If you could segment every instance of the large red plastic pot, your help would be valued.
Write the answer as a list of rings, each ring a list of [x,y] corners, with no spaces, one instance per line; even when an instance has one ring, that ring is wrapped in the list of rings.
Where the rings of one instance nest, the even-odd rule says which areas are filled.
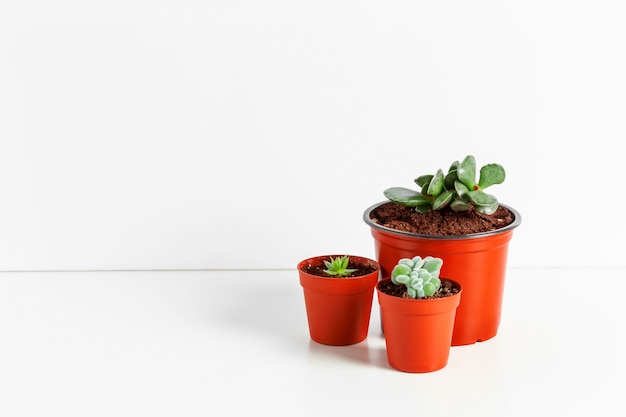
[[[490,339],[496,335],[500,324],[509,242],[512,237],[513,231],[521,222],[521,217],[517,211],[502,204],[514,215],[515,220],[507,226],[495,231],[457,236],[432,236],[403,232],[384,227],[372,221],[370,215],[373,210],[389,201],[374,204],[364,212],[363,219],[370,227],[375,243],[376,258],[381,267],[381,278],[390,276],[392,270],[400,258],[411,258],[418,255],[423,257],[430,256],[441,258],[443,262],[441,276],[448,277],[460,283],[463,288],[463,298],[457,310],[452,342],[453,346],[466,345]]]
[[[321,344],[340,346],[349,345],[361,342],[367,337],[370,320],[374,289],[377,283],[380,270],[380,265],[375,261],[367,258],[356,256],[349,256],[351,260],[357,263],[366,263],[375,268],[373,272],[360,276],[340,278],[324,277],[313,275],[304,271],[304,266],[311,264],[322,264],[324,260],[329,260],[331,256],[335,258],[343,255],[329,255],[309,258],[298,263],[298,268],[300,283],[303,288],[310,338]]]
[[[446,366],[448,362],[456,311],[461,299],[462,288],[459,283],[449,280],[460,291],[452,296],[434,299],[420,299],[402,298],[386,294],[380,290],[380,286],[388,282],[389,277],[379,282],[377,288],[377,294],[381,312],[381,318],[385,333],[385,339],[388,361],[391,366],[403,372],[421,373],[436,371]]]

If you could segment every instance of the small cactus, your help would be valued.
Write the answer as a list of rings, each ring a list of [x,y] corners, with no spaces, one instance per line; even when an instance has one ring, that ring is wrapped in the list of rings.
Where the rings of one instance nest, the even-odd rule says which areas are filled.
[[[323,271],[330,276],[335,277],[349,277],[352,273],[357,271],[357,269],[353,269],[347,268],[349,263],[349,256],[346,255],[342,256],[338,256],[334,258],[330,257],[330,261],[323,260],[327,269]]]

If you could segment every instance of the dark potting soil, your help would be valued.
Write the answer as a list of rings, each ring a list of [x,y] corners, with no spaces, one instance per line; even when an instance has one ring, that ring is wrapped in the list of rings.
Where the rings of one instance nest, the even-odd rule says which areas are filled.
[[[493,215],[486,215],[478,212],[472,208],[468,211],[456,212],[448,207],[443,209],[426,213],[418,213],[412,208],[392,202],[381,205],[370,213],[371,220],[382,226],[405,232],[437,236],[450,235],[462,235],[493,231],[511,224],[515,219],[513,213],[501,205]]]
[[[358,269],[354,272],[348,277],[354,277],[366,275],[376,271],[378,269],[377,265],[373,264],[369,262],[358,262],[353,259],[355,258],[350,258],[348,265],[348,269]],[[314,264],[310,263],[302,266],[303,271],[313,275],[325,277],[331,277],[323,271],[327,269],[324,263],[320,262],[319,264]],[[330,261],[330,256],[324,260]]]
[[[448,297],[458,293],[459,289],[453,285],[453,283],[445,278],[441,278],[441,285],[439,289],[431,296],[427,296],[422,299],[431,299]],[[389,295],[398,297],[403,298],[411,298],[407,293],[405,285],[397,285],[390,281],[379,284],[379,290],[384,293]]]

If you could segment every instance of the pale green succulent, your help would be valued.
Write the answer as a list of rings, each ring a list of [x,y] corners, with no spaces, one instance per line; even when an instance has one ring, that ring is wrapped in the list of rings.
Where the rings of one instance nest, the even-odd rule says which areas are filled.
[[[489,215],[494,213],[499,206],[497,198],[482,191],[488,187],[505,181],[505,169],[500,164],[487,164],[481,168],[478,181],[476,181],[476,161],[472,155],[468,155],[460,163],[456,161],[451,165],[446,175],[440,168],[434,175],[423,175],[413,180],[422,189],[418,191],[402,187],[393,187],[384,191],[384,195],[390,200],[403,205],[413,207],[420,213],[425,213],[431,210],[439,210],[449,205],[452,210],[457,211],[469,210],[473,205],[478,212]]]
[[[323,271],[330,276],[337,277],[346,277],[357,271],[357,269],[353,269],[347,268],[349,263],[349,256],[345,255],[346,256],[338,256],[334,258],[330,257],[330,261],[323,260],[327,269]]]
[[[423,258],[417,256],[411,259],[407,258],[401,259],[393,269],[391,275],[392,282],[398,285],[402,284],[406,286],[408,295],[412,298],[423,298],[427,296],[432,296],[440,288],[441,284],[439,277],[440,270],[443,263],[442,259],[429,256]]]

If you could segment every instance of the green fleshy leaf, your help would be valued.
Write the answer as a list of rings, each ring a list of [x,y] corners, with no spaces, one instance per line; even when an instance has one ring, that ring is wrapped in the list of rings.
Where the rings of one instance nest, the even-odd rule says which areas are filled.
[[[470,190],[468,189],[466,185],[459,181],[454,182],[454,189],[459,197],[462,199],[468,198],[467,196]]]
[[[423,279],[422,279],[419,277],[416,277],[412,278],[409,284],[411,288],[418,289],[422,287],[423,283]]]
[[[408,267],[412,269],[415,263],[415,259],[403,258],[399,260],[398,263],[399,264],[407,265]],[[411,272],[410,271],[406,273],[408,274],[407,275]]]
[[[480,171],[480,177],[478,185],[479,189],[482,190],[492,185],[499,184],[503,183],[506,176],[504,168],[498,164],[489,164],[482,167]]]
[[[425,282],[429,281],[432,278],[430,272],[428,272],[425,268],[424,270],[422,266],[422,270],[421,268],[418,273],[418,277],[424,281]]]
[[[457,169],[457,174],[460,181],[471,190],[474,190],[476,186],[476,165],[475,158],[471,155],[467,155],[463,160]]]
[[[439,289],[441,285],[441,281],[438,276],[437,277],[433,277],[430,282],[434,285],[437,291]]]
[[[422,205],[430,205],[431,202],[430,199],[424,196],[420,193],[414,190],[402,187],[393,187],[384,191],[384,195],[390,200],[410,207],[416,207]]]
[[[405,264],[399,264],[394,267],[392,271],[391,278],[394,279],[399,276],[404,275],[408,277],[413,269],[411,267]]]
[[[411,259],[412,265],[414,265],[418,263],[424,259],[422,257],[418,255],[419,256],[416,256]],[[399,262],[401,262],[400,260]]]
[[[456,169],[449,171],[446,175],[444,181],[444,187],[449,190],[450,190],[454,189],[454,185],[457,180],[458,182],[458,177]]]
[[[450,208],[454,211],[458,212],[462,211],[466,211],[470,209],[471,205],[467,202],[462,200],[455,200],[450,203]]]
[[[499,205],[498,201],[495,196],[485,193],[482,191],[474,191],[470,193],[470,197],[475,206],[475,209],[479,212],[484,214],[489,215],[493,214],[498,209]]]
[[[477,206],[491,206],[497,204],[497,200],[495,196],[486,193],[482,191],[469,191],[468,195],[471,201]]]
[[[476,206],[476,211],[486,215],[490,215],[494,214],[497,210],[499,206],[497,203],[492,205],[486,206]]]
[[[428,185],[431,181],[434,176],[431,174],[426,174],[428,175],[424,175],[420,176],[414,180],[417,185],[421,188]]]
[[[405,275],[398,275],[394,278],[392,278],[392,281],[397,284],[401,284],[406,285],[410,284],[411,280],[409,276]]]
[[[431,296],[435,293],[437,289],[433,283],[431,282],[424,284],[423,289],[424,292],[426,296]]]
[[[454,196],[454,192],[450,190],[446,190],[437,196],[433,202],[432,207],[433,210],[438,210],[448,205],[452,200]]]
[[[443,172],[440,168],[431,180],[428,187],[426,194],[432,196],[437,196],[443,191],[444,187],[444,177]]]
[[[344,270],[347,269],[349,261],[349,259],[348,257],[344,257],[340,259],[340,269]]]
[[[439,271],[441,268],[443,264],[443,260],[439,258],[430,257],[430,256],[425,258],[425,261],[423,267],[427,271],[432,274]]]

